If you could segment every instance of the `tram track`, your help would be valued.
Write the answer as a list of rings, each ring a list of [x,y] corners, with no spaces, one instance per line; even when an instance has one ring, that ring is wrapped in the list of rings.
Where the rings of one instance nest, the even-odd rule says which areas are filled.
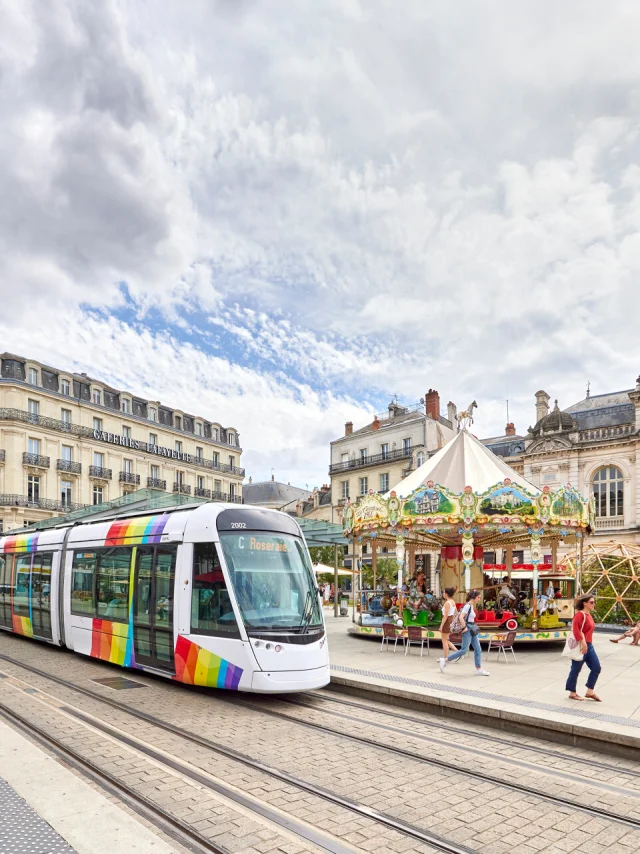
[[[445,854],[478,854],[475,850],[446,839],[436,834],[335,793],[227,747],[168,723],[150,714],[131,707],[84,687],[1,654],[0,659],[113,708],[243,765],[320,798],[359,816],[373,821],[410,839],[428,846],[433,850]],[[152,757],[156,761],[193,779],[200,785],[212,788],[211,780],[179,762],[168,758],[117,729],[85,714],[62,700],[59,710],[103,732],[111,737]],[[337,844],[319,831],[311,840],[308,833],[296,831],[300,836],[335,854],[352,854],[353,847]],[[271,821],[282,825],[282,819],[266,806]],[[15,714],[0,701],[0,714]],[[237,793],[228,791],[219,792],[232,800],[237,799]],[[246,797],[244,805],[254,810],[256,801]],[[290,831],[292,824],[300,824],[293,820],[286,823]],[[29,721],[22,721],[23,726],[30,727]],[[43,693],[40,689],[34,688],[35,693]]]
[[[78,692],[130,715],[188,740],[223,756],[242,763],[246,766],[309,792],[359,815],[364,816],[431,846],[438,851],[469,853],[470,849],[456,844],[386,814],[377,811],[264,763],[259,760],[181,728],[84,687],[4,655],[0,655],[0,660],[4,660],[73,691]],[[283,713],[256,706],[235,696],[229,698],[216,696],[216,700],[232,705],[244,707],[256,713],[276,717],[342,738],[394,754],[400,758],[437,766],[447,771],[456,773],[552,804],[557,807],[572,810],[635,830],[640,830],[640,819],[613,812],[609,809],[579,802],[572,799],[551,794],[524,784],[507,781],[493,775],[431,757],[426,758],[390,745],[382,745],[373,740],[331,729],[320,724],[305,722]],[[610,766],[611,770],[621,771]]]
[[[281,699],[285,704],[318,711],[322,711],[313,703],[317,702],[334,704],[377,715],[450,733],[459,737],[477,739],[509,749],[515,749],[532,753],[538,756],[543,753],[545,759],[553,758],[576,765],[577,764],[603,771],[640,779],[640,770],[636,768],[624,767],[578,755],[574,752],[566,753],[548,748],[548,742],[544,742],[544,748],[482,732],[479,728],[467,730],[444,723],[441,718],[437,718],[437,723],[421,718],[381,708],[327,696],[318,692],[311,692],[303,697]],[[386,730],[388,726],[377,721],[341,715],[327,710],[325,714],[332,714]],[[429,735],[429,739],[449,746],[451,742]],[[464,745],[456,745],[462,750],[469,749]]]

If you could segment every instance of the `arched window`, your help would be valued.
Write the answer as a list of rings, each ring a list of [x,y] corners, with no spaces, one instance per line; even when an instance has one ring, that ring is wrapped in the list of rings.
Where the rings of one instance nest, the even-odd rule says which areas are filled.
[[[424,463],[424,455],[420,452],[417,456],[417,467],[421,467]]]
[[[608,466],[598,470],[595,474],[593,480],[593,488],[596,506],[596,515],[602,517],[606,516],[613,517],[623,516],[624,510],[623,504],[624,486],[624,479],[621,470],[613,466]]]

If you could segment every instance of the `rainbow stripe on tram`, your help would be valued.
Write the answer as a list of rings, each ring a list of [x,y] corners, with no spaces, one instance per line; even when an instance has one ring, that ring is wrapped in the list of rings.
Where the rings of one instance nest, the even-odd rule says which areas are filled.
[[[150,544],[159,543],[163,532],[170,517],[170,513],[158,515],[139,517],[129,520],[120,520],[113,523],[110,527],[105,540],[105,546],[113,546]]]
[[[175,674],[174,679],[191,685],[238,690],[239,683],[242,675],[243,669],[202,648],[180,634],[175,649]]]
[[[33,534],[23,534],[5,537],[2,544],[3,553],[22,552],[20,553],[37,551],[39,536],[38,532]]]

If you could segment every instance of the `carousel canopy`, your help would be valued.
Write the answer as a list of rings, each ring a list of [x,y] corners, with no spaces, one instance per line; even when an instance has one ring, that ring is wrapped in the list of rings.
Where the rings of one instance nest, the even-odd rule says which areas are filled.
[[[462,493],[466,486],[471,486],[476,493],[483,493],[506,478],[510,479],[511,483],[525,489],[530,494],[539,494],[540,490],[519,475],[499,457],[493,453],[465,429],[460,432],[439,451],[414,472],[401,481],[393,490],[399,498],[406,498],[422,487],[431,482],[445,486],[454,493]],[[390,498],[389,491],[384,498]]]

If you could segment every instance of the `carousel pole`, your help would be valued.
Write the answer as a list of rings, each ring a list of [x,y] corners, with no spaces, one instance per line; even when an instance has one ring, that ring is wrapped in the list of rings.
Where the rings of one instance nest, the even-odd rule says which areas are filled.
[[[339,615],[338,588],[339,581],[338,570],[338,546],[337,543],[334,547],[334,616],[336,619]]]
[[[355,615],[356,611],[356,592],[357,576],[356,572],[357,560],[357,541],[354,533],[353,540],[353,547],[352,570],[352,593],[353,597],[352,616],[352,622],[355,623],[356,621]]]
[[[505,550],[506,554],[505,558],[506,570],[508,577],[509,588],[511,585],[511,577],[513,569],[513,545],[507,545]]]
[[[582,576],[583,558],[584,540],[584,536],[582,531],[575,536],[578,536],[580,540],[579,555],[579,561],[576,574],[576,590],[578,596],[582,595],[583,591],[582,586]]]
[[[533,619],[536,620],[538,615],[537,614],[538,583],[539,575],[538,568],[541,556],[540,541],[540,533],[531,533],[531,557],[533,565],[532,581],[533,587]]]
[[[377,588],[377,543],[375,539],[371,539],[372,555],[372,561],[373,583],[373,588],[374,596]]]
[[[552,571],[555,573],[557,570],[557,552],[558,542],[555,538],[551,543],[552,555]]]
[[[405,540],[403,535],[396,535],[396,559],[398,567],[397,582],[397,588],[399,608],[399,613],[401,613],[403,609],[403,574],[405,559]]]
[[[474,551],[473,533],[465,531],[462,535],[462,559],[464,567],[464,574],[463,578],[464,588],[464,592],[468,593],[471,587],[471,564],[473,563]]]

